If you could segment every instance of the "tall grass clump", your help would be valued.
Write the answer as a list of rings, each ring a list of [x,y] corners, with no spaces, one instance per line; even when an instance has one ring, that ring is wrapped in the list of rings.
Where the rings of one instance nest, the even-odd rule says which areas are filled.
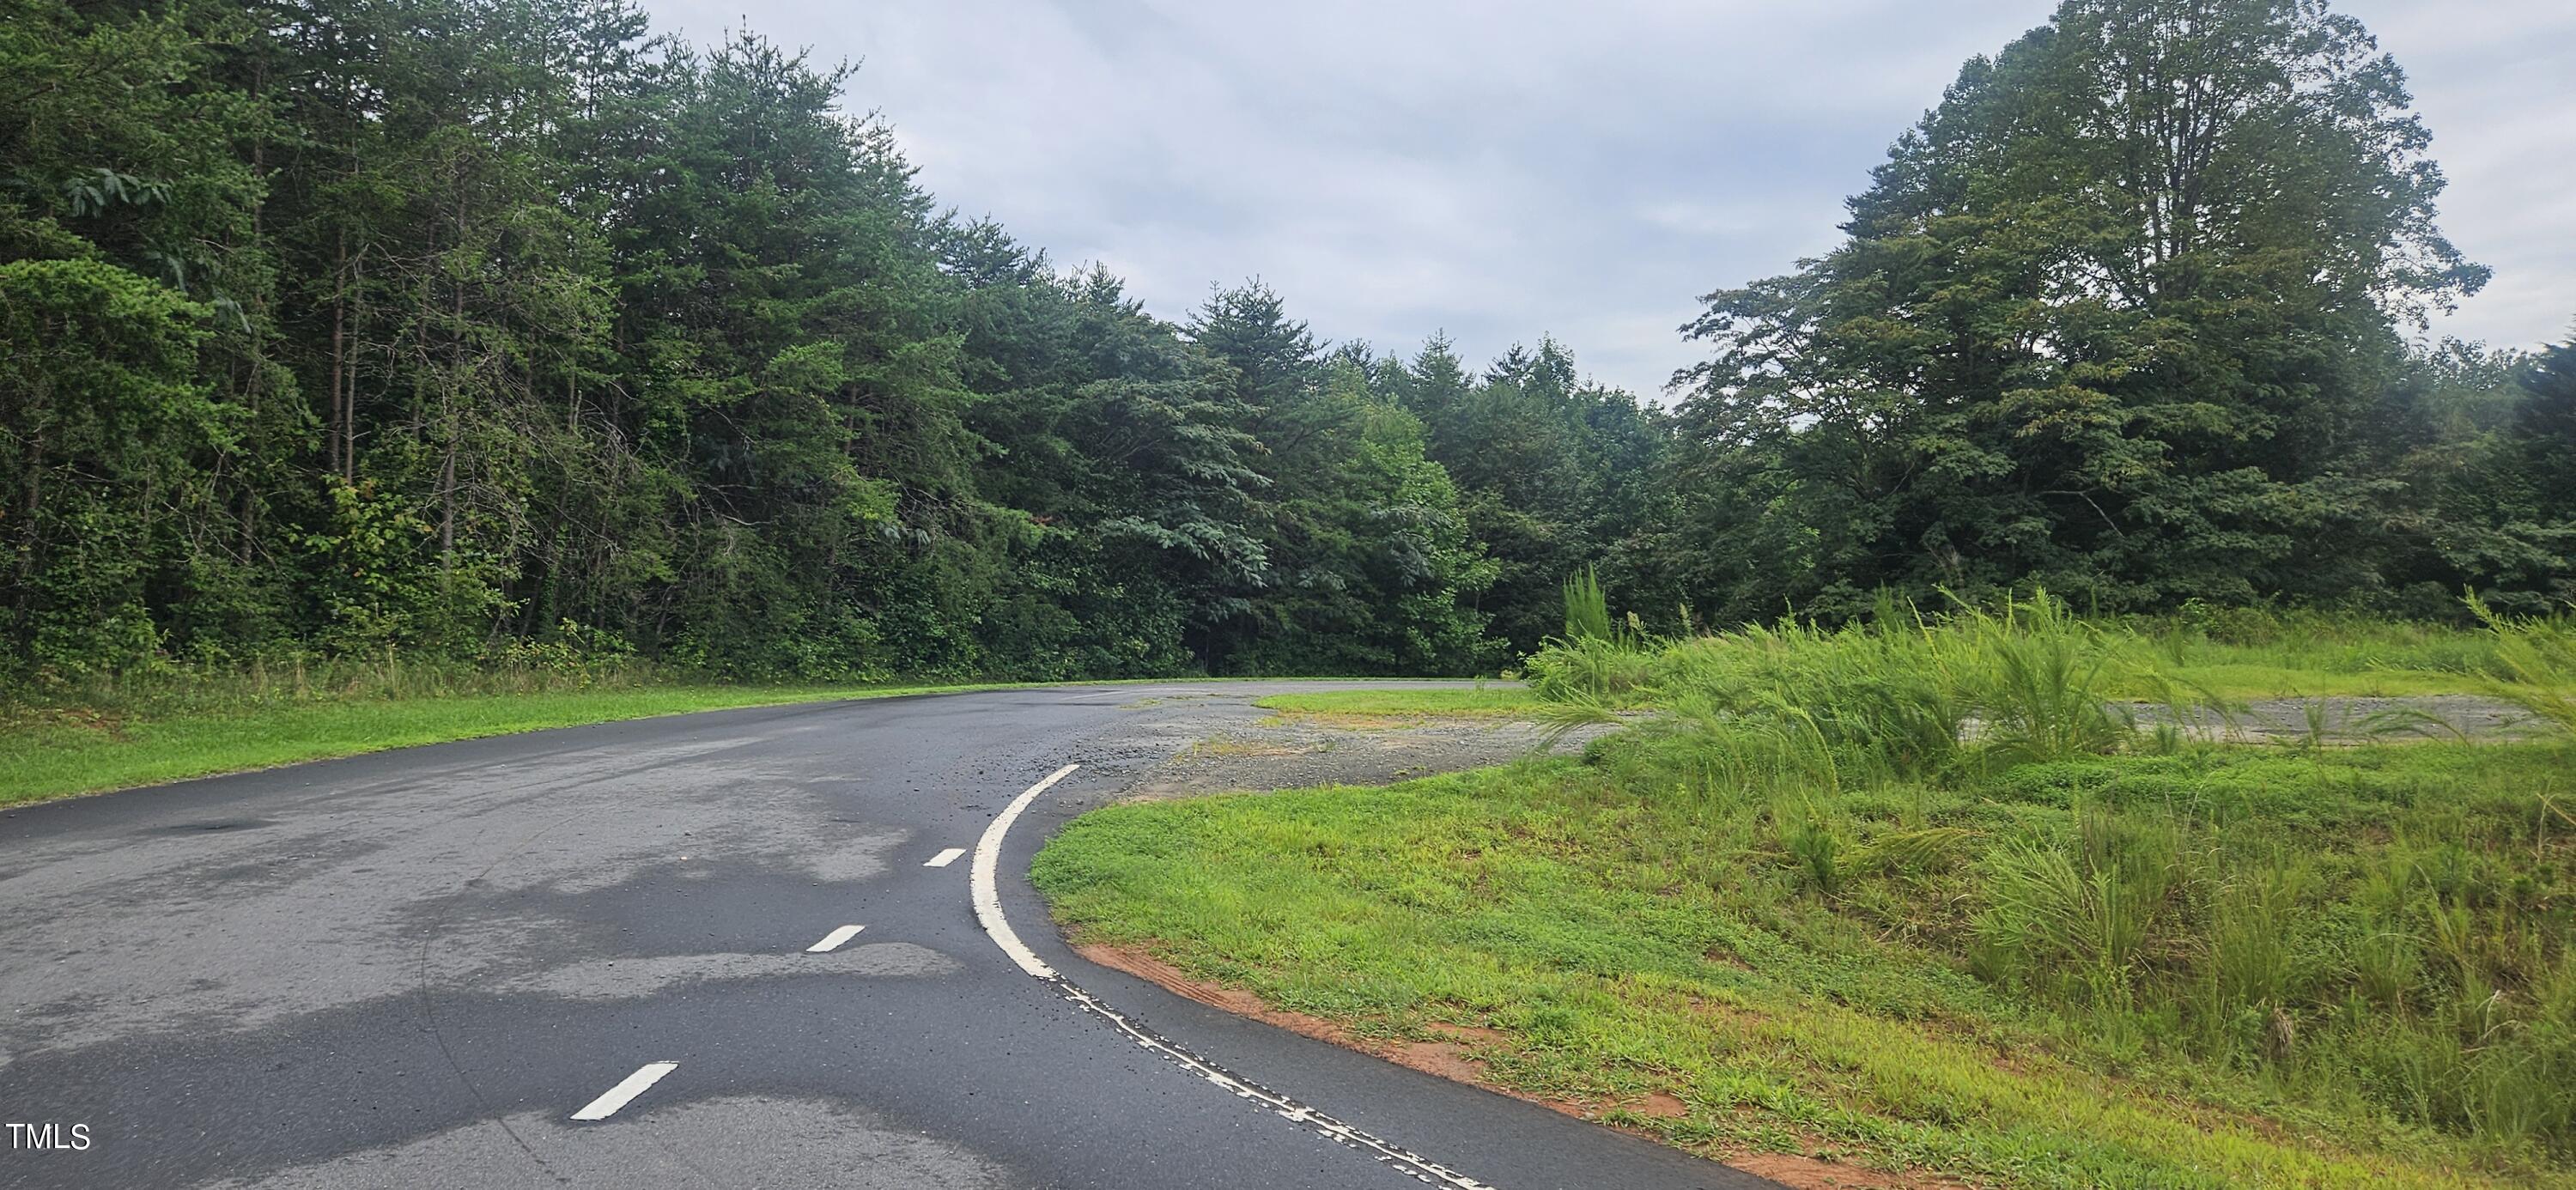
[[[1623,639],[1622,627],[1613,621],[1609,607],[1607,593],[1593,567],[1587,567],[1582,571],[1569,577],[1564,584],[1563,598],[1565,609],[1564,639],[1571,641],[1596,640],[1617,642]]]
[[[1606,591],[1591,567],[1568,578],[1563,587],[1565,614],[1563,635],[1546,640],[1543,650],[1525,661],[1524,676],[1538,696],[1567,709],[1556,718],[1567,725],[1606,717],[1608,708],[1632,704],[1652,694],[1650,652],[1655,644],[1631,616],[1624,622],[1612,619]]]
[[[2504,618],[2472,594],[2467,603],[2495,638],[2488,689],[2496,695],[2518,703],[2536,715],[2570,731],[2576,731],[2576,621],[2565,615],[2525,619]]]
[[[1998,613],[1970,608],[1958,626],[1967,663],[1957,668],[1965,685],[1964,697],[1985,719],[1982,736],[1992,759],[2005,762],[2034,761],[2110,752],[2133,733],[2113,716],[2107,703],[2107,674],[2114,652],[2100,632],[2076,620],[2064,603],[2040,592],[2028,601],[2008,601]]]
[[[1661,641],[1611,621],[1597,584],[1580,575],[1567,585],[1568,631],[1527,661],[1526,673],[1540,697],[1596,717],[1602,707],[1656,706],[1696,730],[1733,737],[1766,737],[1769,750],[1804,750],[1818,780],[1836,784],[1849,772],[1872,778],[1923,778],[1970,766],[2052,760],[2113,751],[2136,734],[2108,708],[2116,676],[2126,673],[2118,641],[2075,617],[2063,602],[2042,591],[1989,609],[1967,607],[1936,617],[1909,603],[1883,598],[1870,620],[1831,628],[1794,621]]]

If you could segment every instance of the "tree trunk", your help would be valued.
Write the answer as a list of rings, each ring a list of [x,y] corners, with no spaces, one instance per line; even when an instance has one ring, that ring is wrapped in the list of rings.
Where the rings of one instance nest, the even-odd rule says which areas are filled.
[[[19,511],[19,555],[15,569],[14,636],[22,650],[30,649],[35,635],[31,621],[34,601],[33,579],[40,542],[39,531],[43,468],[45,464],[45,409],[48,403],[47,385],[40,379],[29,409],[31,415]]]
[[[343,455],[343,388],[347,274],[346,249],[346,232],[344,227],[339,234],[334,269],[333,317],[330,354],[329,388],[330,410],[327,420],[328,453],[331,469],[346,476]]]

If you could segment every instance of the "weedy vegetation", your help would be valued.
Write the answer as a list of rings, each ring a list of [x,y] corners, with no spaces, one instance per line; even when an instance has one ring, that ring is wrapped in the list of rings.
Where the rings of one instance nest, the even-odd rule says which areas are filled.
[[[1569,584],[1566,634],[1528,662],[1529,683],[1563,723],[1642,711],[1639,726],[1594,743],[1582,761],[1543,761],[1395,786],[1120,807],[1077,821],[1041,856],[1036,876],[1078,934],[1150,946],[1185,968],[1369,1031],[1416,1036],[1444,1023],[1500,1030],[1479,1053],[1491,1081],[1607,1116],[1709,1154],[1785,1149],[2002,1185],[2576,1185],[2576,746],[2563,736],[2504,744],[2433,735],[2356,747],[2245,745],[2174,729],[2266,686],[2316,692],[2357,677],[2495,692],[2546,715],[2575,689],[2563,622],[2491,619],[2485,633],[2427,631],[2325,618],[2226,616],[2230,623],[2087,621],[2048,595],[1934,612],[1889,602],[1867,623],[1828,629],[1793,623],[1661,640],[1606,614],[1593,587]],[[1657,1091],[1688,1105],[1680,1118],[1632,1110]],[[2123,706],[2145,696],[2162,729]]]

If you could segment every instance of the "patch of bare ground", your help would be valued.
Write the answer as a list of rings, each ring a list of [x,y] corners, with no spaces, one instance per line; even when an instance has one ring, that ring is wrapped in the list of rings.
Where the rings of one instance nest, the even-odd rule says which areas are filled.
[[[1728,1165],[1798,1190],[1960,1190],[1970,1184],[1925,1174],[1884,1172],[1840,1162],[1790,1154],[1770,1153],[1750,1153],[1727,1158]]]
[[[1661,1119],[1684,1119],[1689,1115],[1688,1105],[1677,1096],[1665,1091],[1658,1090],[1649,1093],[1643,1100],[1629,1106],[1629,1110],[1650,1118]]]

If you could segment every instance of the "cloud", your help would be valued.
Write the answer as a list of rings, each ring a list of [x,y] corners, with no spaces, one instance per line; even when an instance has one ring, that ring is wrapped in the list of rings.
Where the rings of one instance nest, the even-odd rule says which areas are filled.
[[[970,214],[990,214],[1064,263],[1103,261],[1164,317],[1184,317],[1215,284],[1262,276],[1322,335],[1406,353],[1444,328],[1473,359],[1552,332],[1599,378],[1650,395],[1698,353],[1676,333],[1703,293],[1783,271],[1834,243],[1842,203],[1972,54],[1993,52],[2049,14],[2047,0],[1838,0],[1810,5],[1649,0],[1587,5],[1482,2],[1231,4],[1170,0],[876,0],[855,6],[803,0],[645,0],[660,26],[704,40],[739,22],[832,59],[862,59],[849,106],[885,114],[930,190]],[[2497,282],[2433,331],[2525,345],[2564,335],[2576,310],[2576,221],[2565,218],[2576,147],[2576,16],[2556,0],[2497,0],[2472,6],[2357,0],[2347,4],[2408,67],[2451,183],[2443,223],[2466,253],[2497,268]]]
[[[2442,226],[2466,256],[2495,268],[2495,280],[2451,318],[2436,320],[2432,333],[2527,347],[2576,335],[2576,216],[2576,79],[2576,8],[2561,3],[2510,0],[2472,5],[2366,0],[2340,6],[2360,18],[2408,71],[2418,110],[2434,133],[2433,152],[2451,183],[2442,202]]]

